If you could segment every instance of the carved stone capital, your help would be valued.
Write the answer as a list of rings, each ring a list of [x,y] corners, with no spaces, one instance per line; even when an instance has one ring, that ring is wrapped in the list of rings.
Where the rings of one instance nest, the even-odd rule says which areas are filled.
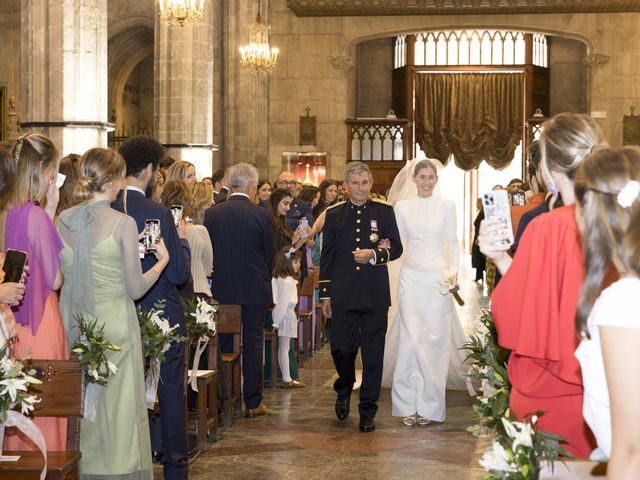
[[[584,62],[588,65],[596,68],[608,64],[610,59],[610,55],[599,53],[595,53],[590,55],[586,56]]]
[[[332,66],[336,69],[342,69],[346,71],[354,67],[354,61],[352,57],[346,56],[335,56],[330,58],[330,62]]]

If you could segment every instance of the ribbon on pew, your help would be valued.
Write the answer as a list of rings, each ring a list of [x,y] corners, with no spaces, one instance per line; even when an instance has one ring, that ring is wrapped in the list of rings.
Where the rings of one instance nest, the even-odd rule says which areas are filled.
[[[198,339],[198,341],[194,355],[193,366],[191,370],[191,374],[189,380],[190,385],[193,391],[198,392],[197,382],[197,378],[200,359],[203,353],[207,346],[209,340],[209,336],[203,336]]]
[[[47,453],[45,439],[39,427],[30,419],[21,413],[14,410],[9,410],[7,413],[7,419],[1,428],[1,433],[3,439],[4,437],[4,427],[15,427],[30,439],[39,449],[43,455],[44,459],[44,466],[40,474],[40,480],[45,480],[47,472]]]

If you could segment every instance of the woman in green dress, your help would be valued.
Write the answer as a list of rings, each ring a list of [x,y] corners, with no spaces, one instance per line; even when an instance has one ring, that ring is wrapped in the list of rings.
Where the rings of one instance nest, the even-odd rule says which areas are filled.
[[[80,431],[80,445],[82,456],[80,463],[81,478],[87,480],[108,479],[129,480],[145,480],[153,478],[148,420],[145,399],[145,386],[141,340],[134,301],[144,295],[156,281],[168,262],[169,257],[162,239],[154,253],[159,261],[151,270],[142,274],[137,227],[132,218],[111,208],[111,204],[125,184],[125,163],[120,155],[110,149],[92,148],[83,155],[80,168],[80,177],[74,191],[75,198],[82,203],[61,213],[59,218],[58,229],[64,244],[61,257],[65,282],[61,291],[60,309],[68,342],[71,346],[79,335],[75,318],[80,315],[87,320],[97,319],[98,328],[104,325],[104,335],[107,340],[121,347],[120,351],[106,351],[107,358],[118,367],[118,373],[110,378],[106,387],[98,386],[96,414],[94,421],[82,420]]]

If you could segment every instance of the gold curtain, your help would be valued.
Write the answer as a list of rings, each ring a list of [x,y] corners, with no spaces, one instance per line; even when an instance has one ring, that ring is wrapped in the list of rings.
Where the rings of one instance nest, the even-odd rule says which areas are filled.
[[[512,161],[515,149],[522,139],[524,88],[524,73],[435,73],[431,74],[415,74],[416,124],[416,140],[428,157],[437,159],[446,165],[452,154],[458,167],[466,171],[477,168],[483,159],[496,169],[503,169]]]

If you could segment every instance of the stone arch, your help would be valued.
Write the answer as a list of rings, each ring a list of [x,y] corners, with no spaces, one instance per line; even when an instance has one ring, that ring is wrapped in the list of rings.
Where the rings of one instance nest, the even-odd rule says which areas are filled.
[[[122,102],[125,85],[132,72],[140,62],[154,53],[154,29],[146,24],[133,26],[123,20],[119,25],[127,25],[127,28],[119,28],[119,33],[110,36],[108,46],[109,100],[109,118],[113,111],[122,112],[123,108]]]

